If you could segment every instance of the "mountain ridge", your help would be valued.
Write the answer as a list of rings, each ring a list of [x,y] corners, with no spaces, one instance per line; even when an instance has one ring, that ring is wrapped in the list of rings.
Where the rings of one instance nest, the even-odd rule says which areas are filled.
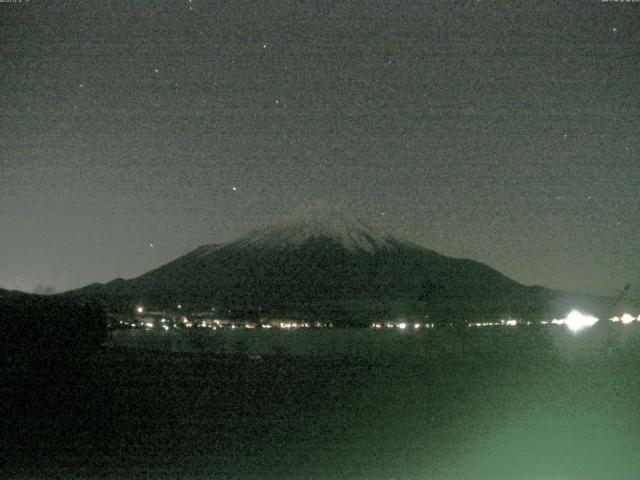
[[[242,237],[223,244],[204,245],[164,265],[129,280],[118,279],[103,285],[93,285],[67,294],[100,298],[104,303],[129,308],[137,302],[168,309],[180,304],[194,309],[222,311],[242,317],[270,316],[312,318],[336,318],[345,324],[367,323],[372,318],[387,318],[404,315],[441,320],[465,320],[513,317],[534,319],[567,313],[561,310],[573,304],[564,293],[538,286],[523,285],[481,262],[445,256],[427,248],[377,231],[359,221],[322,217],[318,219],[288,221],[257,229]]]

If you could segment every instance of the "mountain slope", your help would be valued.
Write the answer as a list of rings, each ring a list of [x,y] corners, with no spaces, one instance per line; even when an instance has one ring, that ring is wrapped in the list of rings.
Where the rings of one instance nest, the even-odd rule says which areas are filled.
[[[267,316],[290,316],[341,320],[347,323],[367,322],[374,318],[387,318],[403,315],[442,320],[501,318],[507,316],[522,318],[540,318],[555,314],[567,297],[561,293],[540,287],[523,286],[480,262],[446,257],[426,248],[396,239],[348,218],[332,215],[311,220],[305,219],[285,222],[261,229],[230,243],[204,246],[163,266],[131,280],[119,279],[104,285],[95,284],[69,294],[99,298],[109,305],[128,305],[137,301],[163,308],[174,308],[179,302],[191,309],[216,309],[226,314],[244,317]]]

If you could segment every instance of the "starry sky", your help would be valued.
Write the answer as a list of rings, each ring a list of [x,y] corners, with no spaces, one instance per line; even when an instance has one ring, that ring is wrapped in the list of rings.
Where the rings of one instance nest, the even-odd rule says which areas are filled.
[[[447,255],[482,261],[523,283],[590,292],[616,293],[629,283],[640,294],[640,60],[640,3],[593,0],[516,1],[311,1],[171,0],[161,1],[49,1],[0,2],[0,98],[2,125],[0,140],[0,287],[30,291],[61,291],[90,283],[137,276],[203,244],[228,241],[307,202],[328,202],[373,225]]]

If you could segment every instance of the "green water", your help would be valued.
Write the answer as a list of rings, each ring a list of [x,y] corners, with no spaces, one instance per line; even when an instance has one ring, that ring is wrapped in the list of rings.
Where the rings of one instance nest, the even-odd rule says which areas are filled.
[[[638,479],[640,474],[640,334],[634,326],[605,326],[575,336],[560,327],[469,332],[443,331],[418,337],[388,337],[393,347],[368,359],[357,356],[264,356],[260,361],[242,357],[111,349],[95,357],[79,390],[83,403],[71,416],[62,411],[43,417],[21,418],[21,445],[6,469],[16,478],[227,478],[348,479],[510,479],[535,480]]]

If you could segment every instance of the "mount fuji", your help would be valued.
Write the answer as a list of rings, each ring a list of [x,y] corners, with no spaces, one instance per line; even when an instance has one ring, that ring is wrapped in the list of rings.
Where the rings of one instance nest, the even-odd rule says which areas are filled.
[[[205,245],[169,263],[130,280],[117,279],[106,284],[94,284],[65,294],[101,302],[111,309],[129,308],[139,302],[158,308],[172,309],[179,303],[190,311],[215,309],[228,315],[246,318],[267,316],[333,320],[339,324],[367,323],[374,319],[406,317],[437,321],[509,318],[536,319],[564,313],[567,307],[576,305],[576,296],[537,286],[525,286],[480,262],[444,256],[429,249],[376,230],[339,212],[330,212],[309,217],[294,217],[257,230],[228,243]],[[591,303],[586,297],[580,296],[578,301]]]

